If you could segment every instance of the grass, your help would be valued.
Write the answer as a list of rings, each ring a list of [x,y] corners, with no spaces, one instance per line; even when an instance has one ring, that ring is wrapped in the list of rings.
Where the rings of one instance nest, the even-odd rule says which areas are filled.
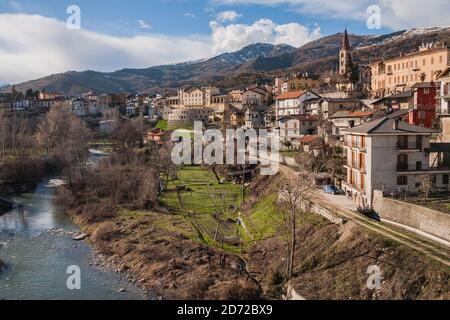
[[[178,173],[178,180],[170,180],[168,184],[167,189],[160,197],[160,203],[165,206],[175,210],[187,219],[198,229],[201,234],[203,239],[208,245],[222,246],[213,240],[217,225],[217,221],[214,214],[220,212],[221,216],[220,233],[225,237],[235,237],[238,232],[238,225],[234,222],[237,217],[237,212],[233,209],[240,204],[240,186],[235,184],[229,183],[219,184],[213,173],[206,170],[200,167],[188,166],[180,169]],[[182,186],[186,189],[180,193],[181,201],[181,206],[178,198],[177,187]],[[231,251],[237,251],[236,247],[224,244],[224,249]]]
[[[297,151],[280,151],[280,154],[284,156],[294,158],[299,155],[299,152]]]
[[[155,128],[158,128],[164,131],[173,131],[178,129],[182,129],[186,130],[191,131],[194,129],[193,125],[186,126],[188,125],[182,126],[169,126],[167,120],[160,119],[157,123],[156,122]]]
[[[166,120],[160,119],[155,126],[155,127],[165,131],[168,131],[169,129],[168,125],[168,121]]]

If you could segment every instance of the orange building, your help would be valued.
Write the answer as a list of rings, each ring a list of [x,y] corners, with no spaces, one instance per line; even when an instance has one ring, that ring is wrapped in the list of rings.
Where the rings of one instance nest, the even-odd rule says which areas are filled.
[[[436,80],[436,76],[447,67],[450,62],[450,48],[442,45],[429,44],[420,47],[419,51],[388,60],[375,62],[371,64],[372,75],[371,86],[371,94],[374,98],[405,91],[410,90],[416,83],[423,82],[431,82]]]

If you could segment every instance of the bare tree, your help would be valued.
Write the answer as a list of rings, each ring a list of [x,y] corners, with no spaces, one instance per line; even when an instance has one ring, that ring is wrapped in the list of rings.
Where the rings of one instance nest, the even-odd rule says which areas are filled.
[[[422,198],[423,203],[427,203],[429,199],[430,195],[434,190],[434,185],[433,176],[430,174],[426,174],[418,177],[418,181],[420,185],[418,188],[418,191]]]
[[[290,280],[292,277],[295,264],[295,254],[297,243],[297,227],[299,218],[305,211],[307,200],[313,189],[312,177],[307,171],[299,173],[298,177],[291,177],[279,186],[279,206],[280,208],[278,217],[274,220],[278,221],[280,231],[286,243],[287,252],[286,263],[286,281]]]

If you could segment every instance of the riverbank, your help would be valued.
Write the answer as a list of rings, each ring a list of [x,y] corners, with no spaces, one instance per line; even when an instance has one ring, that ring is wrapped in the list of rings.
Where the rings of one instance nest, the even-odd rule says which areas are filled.
[[[107,265],[128,276],[131,281],[139,286],[155,292],[160,296],[166,299],[254,299],[259,297],[261,292],[258,283],[252,279],[245,269],[245,263],[237,256],[202,244],[197,231],[191,224],[181,217],[169,214],[154,212],[141,212],[123,211],[107,222],[87,223],[78,217],[74,218],[84,231],[90,234],[88,242],[96,248]]]

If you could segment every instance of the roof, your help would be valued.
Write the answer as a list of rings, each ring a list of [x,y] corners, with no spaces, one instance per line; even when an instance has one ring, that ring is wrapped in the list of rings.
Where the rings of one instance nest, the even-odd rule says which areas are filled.
[[[406,91],[390,95],[391,96],[386,96],[383,98],[381,98],[373,102],[372,103],[372,104],[376,104],[382,101],[388,100],[391,99],[409,98],[412,97],[413,93],[413,91],[411,90],[407,90],[409,91]]]
[[[394,134],[392,135],[401,134],[413,133],[422,134],[428,134],[437,133],[437,130],[413,125],[403,121],[398,121],[387,116],[385,117],[371,121],[356,127],[344,130],[343,129],[343,133],[368,134]],[[395,129],[395,123],[399,124]]]
[[[321,137],[317,136],[304,136],[304,137],[297,139],[300,143],[308,144],[319,139],[321,139]]]
[[[280,95],[275,98],[277,100],[298,99],[297,98],[301,97],[304,93],[301,91],[291,91],[293,92],[288,92]]]
[[[436,80],[437,78],[438,80],[442,78],[445,78],[450,76],[450,66],[448,66],[436,76]]]
[[[377,111],[373,110],[369,111],[358,111],[354,112],[344,111],[339,111],[337,112],[332,116],[329,118],[360,118],[373,116]]]
[[[409,110],[407,109],[402,109],[395,111],[387,115],[389,118],[393,119],[402,117],[408,114],[409,112]]]
[[[348,50],[346,51],[350,50],[350,43],[348,35],[347,29],[345,29],[344,35],[341,47],[341,50]]]
[[[426,148],[425,150],[430,153],[442,153],[442,152],[446,153],[450,153],[450,143],[430,143],[430,148]]]
[[[436,82],[419,82],[415,84],[411,87],[414,88],[427,88],[438,87],[438,83]]]
[[[329,102],[338,102],[336,103],[343,102],[357,102],[361,103],[363,102],[359,99],[345,98],[336,98],[324,97],[323,100]]]
[[[318,116],[304,115],[287,115],[279,118],[279,121],[287,119],[288,120],[293,119],[297,119],[301,121],[318,121]]]

